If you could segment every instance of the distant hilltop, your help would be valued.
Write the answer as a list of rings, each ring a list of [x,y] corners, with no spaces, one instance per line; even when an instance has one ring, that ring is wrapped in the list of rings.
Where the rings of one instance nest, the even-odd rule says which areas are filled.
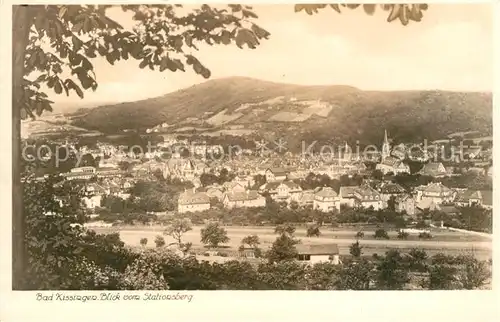
[[[236,135],[252,135],[271,134],[305,140],[316,138],[371,142],[380,142],[381,128],[387,128],[398,141],[414,141],[423,139],[436,140],[454,132],[477,131],[486,135],[492,133],[492,94],[475,92],[429,91],[364,91],[351,86],[340,85],[322,86],[308,86],[276,83],[243,77],[232,77],[212,80],[158,97],[139,101],[103,106],[86,110],[87,113],[73,116],[72,124],[79,127],[111,134],[120,133],[127,129],[135,129],[145,133],[167,131],[177,133],[195,133],[203,135],[231,134]]]

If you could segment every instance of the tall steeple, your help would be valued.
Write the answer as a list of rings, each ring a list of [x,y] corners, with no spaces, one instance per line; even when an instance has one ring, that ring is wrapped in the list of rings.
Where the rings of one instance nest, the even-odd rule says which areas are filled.
[[[382,154],[381,152],[382,161],[386,159],[390,154],[390,147],[387,134],[387,130],[385,130],[384,136],[384,140],[382,148]]]

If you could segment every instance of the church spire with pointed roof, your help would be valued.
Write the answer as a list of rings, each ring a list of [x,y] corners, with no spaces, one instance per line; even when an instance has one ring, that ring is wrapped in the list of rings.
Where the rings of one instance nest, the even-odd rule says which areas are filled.
[[[387,130],[385,130],[384,135],[384,140],[382,148],[382,154],[381,152],[382,161],[386,159],[390,154],[390,147],[387,134]]]

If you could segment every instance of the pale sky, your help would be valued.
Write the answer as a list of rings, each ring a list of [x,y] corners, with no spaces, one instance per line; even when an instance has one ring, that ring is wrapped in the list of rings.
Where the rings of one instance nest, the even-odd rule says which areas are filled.
[[[239,48],[235,46],[199,46],[200,51],[193,54],[212,71],[212,78],[235,76],[246,76],[270,81],[309,85],[350,85],[366,90],[395,90],[432,89],[474,91],[491,91],[493,86],[492,4],[431,4],[420,23],[411,22],[406,28],[398,22],[386,23],[387,12],[379,11],[373,16],[366,15],[361,8],[349,10],[339,14],[328,8],[310,16],[302,12],[296,13],[291,5],[254,5],[254,11],[260,16],[256,23],[271,33],[270,40],[265,40],[254,50]],[[133,101],[158,96],[205,81],[190,69],[185,72],[156,72],[138,69],[139,60],[119,61],[113,67],[103,59],[97,58],[93,60],[99,85],[97,92],[86,92],[83,101],[76,96],[50,95],[57,105],[93,105],[105,102]],[[125,25],[132,23],[131,19],[119,9],[112,9],[110,16]]]

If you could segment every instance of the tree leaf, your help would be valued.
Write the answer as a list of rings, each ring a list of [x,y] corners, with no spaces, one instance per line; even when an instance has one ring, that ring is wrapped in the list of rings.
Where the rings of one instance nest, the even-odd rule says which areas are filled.
[[[72,66],[77,66],[81,63],[82,59],[82,56],[77,54],[74,54],[72,51],[69,55],[69,60]]]
[[[53,23],[55,26],[55,31],[58,39],[59,38],[64,36],[64,30],[62,25],[60,21],[58,20],[54,20]]]
[[[35,81],[35,82],[39,83],[45,81],[47,77],[47,74],[42,74],[36,78]]]
[[[43,110],[46,111],[52,112],[53,111],[52,106],[51,106],[49,101],[44,101],[42,102],[43,106]]]
[[[270,35],[270,33],[257,25],[253,24],[251,28],[255,35],[259,38],[261,38],[268,39],[268,38]]]
[[[80,33],[83,27],[84,22],[79,22],[75,24],[74,24],[72,28],[72,31],[78,34]]]
[[[363,8],[366,14],[371,15],[373,15],[375,12],[376,5],[374,4],[363,4]]]
[[[423,16],[422,11],[421,13],[420,5],[416,4],[413,4],[409,13],[409,18],[415,21],[420,22]]]
[[[402,9],[400,11],[399,18],[401,22],[404,26],[408,25],[409,21],[409,16],[410,14],[409,9],[407,5],[403,5]]]
[[[37,115],[38,116],[39,116],[43,113],[44,107],[42,102],[40,101],[36,101],[35,104],[35,111]]]
[[[391,22],[395,20],[399,17],[402,6],[401,4],[394,4],[392,8],[392,10],[390,14],[387,19],[388,22]]]
[[[243,9],[242,8],[242,13],[245,18],[249,17],[257,19],[258,17],[255,13],[249,10]]]
[[[332,8],[339,13],[341,13],[341,12],[340,8],[338,4],[330,4],[331,9]]]
[[[193,40],[191,35],[186,33],[184,36],[184,40],[187,46],[188,45],[190,47],[194,46],[193,45]]]
[[[193,63],[193,67],[194,71],[198,74],[201,74],[203,70],[203,67],[200,62],[196,61],[197,62]]]
[[[167,57],[163,57],[160,62],[159,69],[160,72],[162,72],[167,69],[168,62],[168,58]]]
[[[66,81],[65,82],[67,87],[74,90],[80,98],[83,98],[84,96],[83,92],[80,88],[74,81],[70,79],[66,79]]]
[[[85,70],[89,71],[93,70],[93,66],[92,63],[85,57],[83,56],[81,57],[82,61],[82,66]]]
[[[180,70],[184,72],[185,71],[184,64],[180,61],[182,60],[176,59],[172,59],[172,63],[175,65],[178,70]]]
[[[236,37],[236,43],[239,48],[242,48],[244,43],[245,44],[250,48],[255,49],[257,44],[258,46],[258,41],[255,35],[251,30],[244,28],[243,28],[238,31],[238,33]]]
[[[55,81],[54,86],[54,90],[56,93],[57,94],[61,94],[62,92],[62,86],[60,82],[60,80],[58,77]]]
[[[53,88],[55,84],[55,80],[54,77],[50,77],[47,82],[47,87],[52,88]]]
[[[304,5],[298,4],[294,6],[294,10],[295,12],[299,12],[305,9]]]
[[[44,54],[43,50],[39,49],[37,53],[38,53],[38,61],[40,66],[44,66],[42,67],[45,68],[45,65],[47,61],[45,53]]]
[[[114,65],[114,60],[115,62],[113,55],[110,53],[109,52],[106,56],[106,60],[112,65]]]
[[[348,7],[350,9],[355,9],[361,5],[359,4],[345,4],[344,6]]]
[[[95,49],[91,48],[89,48],[85,50],[85,55],[90,58],[93,58],[97,57],[95,53]],[[85,61],[84,59],[83,61]]]
[[[82,47],[83,43],[79,38],[74,35],[72,36],[72,40],[73,48],[74,52],[76,52]]]
[[[67,6],[64,5],[62,6],[61,7],[58,14],[59,18],[62,18],[60,19],[64,18],[64,17],[68,10]]]
[[[83,32],[85,33],[89,33],[91,30],[92,25],[91,22],[91,18],[87,16],[88,17],[85,17],[83,25]]]
[[[60,64],[53,64],[52,67],[54,73],[62,73],[62,69]]]
[[[229,31],[225,30],[224,29],[221,33],[221,40],[224,45],[229,45],[231,42],[231,33]]]
[[[236,12],[238,12],[242,10],[242,6],[239,4],[228,4],[228,5],[231,9],[233,13]]]

